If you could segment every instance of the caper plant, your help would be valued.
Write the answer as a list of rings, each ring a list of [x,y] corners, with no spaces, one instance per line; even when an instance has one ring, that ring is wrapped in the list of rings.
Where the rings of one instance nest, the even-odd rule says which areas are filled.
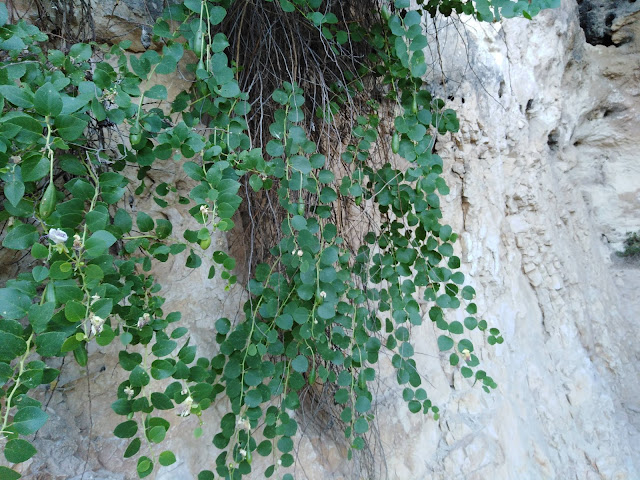
[[[209,406],[226,399],[229,407],[212,442],[221,452],[198,477],[238,479],[251,473],[254,454],[272,459],[263,475],[290,478],[302,391],[324,385],[339,409],[349,456],[363,447],[372,419],[373,389],[380,357],[389,358],[410,411],[438,418],[439,410],[429,399],[415,361],[412,333],[428,320],[441,331],[436,344],[452,366],[488,392],[497,384],[479,365],[475,346],[464,333],[479,328],[489,344],[503,343],[499,330],[476,318],[475,290],[467,284],[453,246],[458,237],[443,220],[439,199],[450,191],[443,178],[443,161],[433,150],[435,136],[458,131],[456,114],[430,92],[423,79],[426,73],[424,19],[435,15],[468,14],[486,22],[519,15],[530,18],[544,8],[556,6],[558,0],[419,0],[413,9],[408,0],[382,1],[372,25],[345,24],[319,0],[265,0],[282,15],[290,15],[317,31],[337,54],[348,41],[366,44],[369,54],[356,71],[344,71],[345,83],[332,85],[332,97],[324,110],[311,105],[301,86],[290,78],[268,94],[272,107],[265,144],[253,144],[247,117],[253,105],[236,80],[243,66],[230,59],[229,41],[220,27],[234,1],[189,0],[170,5],[153,27],[154,48],[136,56],[129,53],[130,41],[108,46],[81,42],[63,51],[51,47],[46,34],[23,21],[9,25],[6,5],[0,4],[0,170],[4,250],[14,250],[23,268],[0,289],[0,418],[5,460],[18,465],[37,453],[29,438],[48,421],[36,388],[54,382],[60,373],[48,360],[72,354],[79,366],[88,365],[87,345],[94,341],[100,349],[116,342],[120,367],[129,374],[118,390],[111,408],[124,419],[114,429],[115,436],[129,440],[124,457],[135,457],[140,478],[177,461],[174,453],[160,447],[172,425],[193,414],[204,423]],[[165,312],[161,287],[151,273],[153,265],[185,251],[187,268],[199,268],[204,254],[211,257],[229,286],[236,284],[236,259],[223,250],[210,251],[213,232],[229,232],[243,203],[241,187],[274,194],[282,212],[278,238],[251,272],[241,319],[211,318],[218,353],[212,358],[199,357],[178,312]],[[194,183],[187,193],[163,182],[150,191],[159,207],[166,207],[172,191],[201,227],[177,233],[170,221],[139,210],[133,219],[124,197],[129,188],[138,196],[150,190],[144,180],[152,167],[177,160]],[[336,121],[349,102],[374,84],[384,91],[383,99],[368,98],[351,126],[350,141],[337,152],[321,146],[310,136],[308,115],[326,124]],[[373,213],[378,220],[372,231],[347,232],[332,215],[339,200],[350,199],[356,207]],[[176,74],[179,67],[194,75],[191,88],[170,99],[163,84],[150,84],[149,79]],[[382,163],[372,158],[373,147],[381,144],[390,146]],[[448,309],[466,311],[465,321],[449,321]],[[1,466],[0,479],[20,478],[16,470]],[[336,156],[350,170],[347,175],[334,169]],[[159,414],[174,410],[174,423]],[[357,235],[356,251],[346,245]]]

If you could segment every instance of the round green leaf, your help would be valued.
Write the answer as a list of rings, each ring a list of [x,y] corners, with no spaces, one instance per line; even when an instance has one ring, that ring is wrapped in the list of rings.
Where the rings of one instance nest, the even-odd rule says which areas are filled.
[[[63,106],[62,98],[58,92],[51,83],[47,82],[36,91],[33,102],[35,108],[38,113],[44,116],[56,116],[61,113]]]
[[[283,436],[278,440],[277,445],[278,449],[283,453],[287,453],[291,451],[293,448],[293,442],[291,438],[289,437]]]
[[[22,435],[29,435],[36,432],[39,429],[45,424],[48,418],[48,414],[43,411],[39,408],[34,406],[28,406],[19,409],[15,415],[13,421],[13,431]]]
[[[303,373],[307,371],[308,367],[308,362],[309,364],[307,357],[306,357],[302,355],[298,355],[291,363],[292,368],[297,372]]]
[[[176,462],[176,458],[173,452],[166,450],[168,451],[163,451],[159,456],[159,463],[163,466],[167,466],[171,465]]]
[[[443,335],[439,336],[437,341],[438,345],[440,351],[445,351],[450,349],[453,347],[454,343],[453,339],[447,336]]]
[[[39,240],[39,234],[35,226],[28,224],[19,223],[9,231],[3,240],[2,246],[6,248],[20,250],[30,248]]]
[[[33,457],[37,452],[34,446],[29,442],[23,439],[12,439],[7,442],[4,449],[5,458],[11,463],[21,463]]]
[[[370,410],[371,406],[371,402],[367,397],[363,396],[359,396],[356,401],[355,405],[355,409],[360,413],[365,413]]]
[[[21,476],[17,471],[16,473],[16,471],[4,466],[0,466],[0,479],[7,480],[16,480],[22,477]],[[4,4],[0,4],[1,5],[4,7]],[[1,6],[0,9],[2,8]]]
[[[249,390],[245,395],[245,396],[244,400],[246,405],[250,408],[256,407],[262,403],[262,397],[261,393],[257,390]]]

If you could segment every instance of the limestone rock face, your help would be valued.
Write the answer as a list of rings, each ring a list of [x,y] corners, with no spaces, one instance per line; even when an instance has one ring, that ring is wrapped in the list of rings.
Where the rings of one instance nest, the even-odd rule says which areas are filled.
[[[442,409],[439,421],[409,414],[391,370],[383,365],[375,404],[376,422],[368,454],[347,463],[340,428],[321,419],[300,418],[305,435],[298,439],[296,479],[452,479],[480,480],[599,479],[640,479],[640,349],[636,340],[640,335],[640,274],[637,267],[615,258],[627,231],[640,230],[640,35],[640,18],[630,9],[618,10],[609,28],[612,46],[590,45],[585,39],[583,11],[587,5],[622,3],[566,0],[558,10],[544,12],[532,21],[512,19],[502,24],[479,24],[467,18],[443,20],[432,37],[433,87],[460,114],[460,133],[438,140],[436,147],[445,162],[451,193],[443,202],[446,220],[461,234],[460,253],[468,277],[478,293],[479,314],[504,332],[505,344],[495,347],[481,346],[482,362],[500,387],[489,396],[468,382],[437,353],[435,327],[428,323],[414,330],[418,365],[427,381],[430,397]],[[24,467],[25,479],[136,479],[134,461],[121,458],[127,444],[110,433],[118,418],[109,408],[122,378],[115,351],[94,351],[87,371],[67,366],[55,392],[40,392],[48,402],[50,421],[35,439],[40,454]],[[244,294],[240,291],[225,292],[223,282],[206,280],[207,266],[191,272],[180,259],[161,266],[156,273],[165,287],[167,311],[182,310],[184,322],[194,329],[194,340],[205,353],[213,348],[211,329],[217,317],[235,317]],[[158,471],[156,479],[189,480],[201,469],[214,466],[217,453],[209,441],[227,406],[222,402],[206,412],[203,441],[192,438],[198,420],[167,414],[174,426],[166,445],[177,453],[178,464]],[[179,168],[162,172],[162,181],[178,184],[189,181]],[[189,215],[177,208],[163,211],[179,230]],[[471,338],[478,347],[484,343],[478,331]],[[151,201],[136,208],[158,208]],[[214,238],[224,248],[228,239]]]
[[[616,42],[612,39],[612,35],[617,29],[616,23],[623,20],[631,14],[640,10],[640,5],[637,5],[635,0],[610,1],[611,0],[578,0],[580,20],[580,23],[584,31],[587,42],[593,45],[611,45]]]

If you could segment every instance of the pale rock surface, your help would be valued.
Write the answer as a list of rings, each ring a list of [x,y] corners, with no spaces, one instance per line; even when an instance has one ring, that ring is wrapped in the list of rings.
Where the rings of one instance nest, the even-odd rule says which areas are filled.
[[[384,365],[375,404],[376,420],[370,455],[347,462],[339,427],[326,422],[301,422],[305,434],[297,443],[296,479],[452,479],[480,480],[599,479],[640,479],[640,425],[639,338],[640,278],[638,268],[613,257],[628,231],[640,229],[639,95],[640,23],[636,15],[617,17],[611,36],[622,46],[591,46],[585,42],[575,1],[565,1],[560,9],[543,13],[532,22],[512,19],[503,24],[481,25],[468,19],[448,21],[438,34],[444,76],[436,69],[432,80],[440,96],[453,96],[452,107],[459,112],[461,132],[438,141],[436,148],[444,158],[451,195],[443,202],[446,219],[461,234],[460,251],[470,281],[478,292],[479,313],[502,330],[506,343],[495,347],[483,346],[480,332],[471,335],[484,365],[500,386],[491,396],[474,387],[437,352],[435,327],[428,322],[414,331],[418,365],[428,382],[430,396],[443,412],[438,421],[408,413],[391,370]],[[66,365],[55,393],[42,391],[51,419],[35,439],[40,454],[25,466],[25,479],[135,479],[135,462],[121,458],[126,443],[110,433],[118,418],[109,407],[122,376],[114,350],[92,352],[88,372]],[[165,311],[181,310],[202,353],[212,353],[212,324],[220,316],[237,316],[243,296],[239,290],[226,293],[222,280],[207,281],[208,264],[191,272],[179,257],[156,269],[168,300]],[[172,413],[167,414],[174,426],[165,446],[176,451],[179,463],[158,473],[156,479],[193,480],[200,469],[213,466],[217,454],[209,439],[227,407],[222,401],[207,412],[203,442],[193,439],[194,418],[179,419]],[[174,223],[174,232],[186,226],[188,214],[177,207],[163,211]],[[188,182],[178,167],[162,172],[162,182]],[[434,68],[440,63],[433,39]],[[144,202],[131,208],[159,208]],[[214,238],[224,249],[226,238]]]

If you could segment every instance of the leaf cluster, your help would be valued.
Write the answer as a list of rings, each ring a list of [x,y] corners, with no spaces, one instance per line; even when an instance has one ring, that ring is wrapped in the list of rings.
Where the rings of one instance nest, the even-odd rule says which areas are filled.
[[[7,222],[2,247],[27,254],[30,266],[0,289],[0,417],[6,461],[21,464],[37,452],[25,437],[36,432],[48,419],[32,390],[54,382],[61,372],[48,366],[49,358],[73,355],[78,365],[88,365],[87,344],[119,345],[118,363],[128,377],[119,386],[111,409],[124,417],[113,433],[129,442],[123,456],[136,458],[140,478],[177,461],[174,452],[157,450],[174,424],[161,413],[173,410],[177,420],[192,415],[200,420],[194,435],[201,436],[206,410],[224,397],[231,404],[212,440],[220,455],[198,478],[240,478],[252,472],[253,454],[273,458],[264,476],[294,465],[294,439],[301,432],[296,417],[305,391],[323,388],[339,408],[349,456],[365,447],[376,401],[371,386],[382,358],[389,358],[409,411],[439,417],[439,409],[430,401],[415,360],[416,346],[411,334],[428,318],[441,331],[436,346],[448,355],[450,365],[488,392],[497,385],[482,369],[468,332],[478,329],[491,345],[504,342],[499,330],[476,318],[475,290],[466,283],[454,245],[458,237],[442,220],[440,198],[448,193],[441,159],[433,150],[435,136],[458,131],[457,114],[431,95],[422,78],[426,74],[424,16],[456,11],[489,20],[521,14],[529,17],[553,1],[418,2],[422,7],[411,11],[407,0],[380,9],[380,21],[367,31],[343,24],[317,0],[275,0],[283,15],[296,15],[338,52],[347,41],[366,42],[369,62],[343,74],[348,83],[332,85],[332,101],[314,111],[300,85],[284,79],[270,95],[274,113],[267,119],[268,142],[255,145],[247,119],[253,106],[237,82],[240,66],[229,58],[229,41],[220,27],[233,3],[191,0],[170,6],[154,25],[153,40],[163,48],[131,56],[126,42],[112,46],[78,43],[66,51],[44,48],[48,36],[24,22],[9,26],[6,6],[0,3],[0,176],[2,190],[0,220]],[[185,251],[186,268],[198,268],[205,256],[212,260],[209,279],[219,274],[230,288],[237,283],[235,257],[211,247],[213,233],[230,231],[243,201],[242,188],[274,194],[283,217],[268,257],[251,272],[242,319],[212,318],[218,352],[213,358],[199,357],[179,312],[164,312],[160,286],[149,272],[155,264]],[[384,85],[384,103],[370,99],[350,130],[351,141],[337,152],[321,147],[310,134],[310,117],[330,125],[367,82]],[[150,193],[161,209],[175,202],[184,205],[200,227],[177,232],[169,220],[129,208],[124,200],[128,189],[139,195]],[[332,214],[343,200],[350,199],[361,214],[372,214],[379,219],[370,231],[362,233],[355,250],[348,244],[358,232],[345,231]],[[187,193],[167,183],[147,185],[150,170],[178,160],[194,185]],[[192,87],[171,99],[162,84],[149,84],[153,76],[174,75],[184,66],[195,77]],[[372,148],[390,139],[392,158],[380,164],[372,159]],[[390,134],[384,126],[383,107],[394,110]],[[20,478],[16,471],[0,466],[1,478]],[[465,309],[464,321],[453,320],[447,312]],[[349,174],[334,169],[336,155]],[[185,62],[185,48],[195,55],[195,62]],[[123,172],[135,168],[136,178]]]

